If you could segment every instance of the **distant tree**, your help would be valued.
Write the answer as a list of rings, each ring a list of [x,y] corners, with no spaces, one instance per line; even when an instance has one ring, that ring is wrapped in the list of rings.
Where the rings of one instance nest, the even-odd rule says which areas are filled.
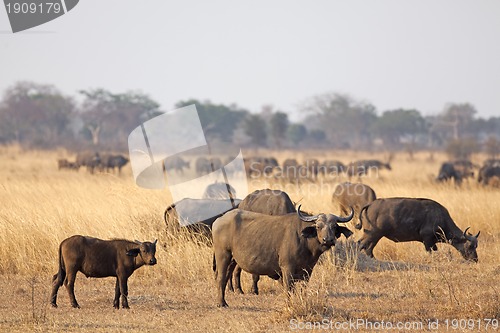
[[[97,147],[104,139],[104,144],[110,147],[119,148],[123,149],[126,146],[127,138],[131,131],[145,121],[159,114],[159,104],[148,96],[138,92],[112,93],[104,89],[95,89],[91,90],[84,90],[78,91],[85,97],[81,109],[81,117],[84,124],[83,133],[90,138],[93,145]]]
[[[371,136],[370,129],[373,122],[377,119],[375,107],[371,104],[356,100],[348,95],[335,93],[327,93],[310,98],[302,108],[304,111],[313,113],[319,118],[318,122],[321,130],[325,132],[330,142],[343,146],[347,146],[358,147],[371,144]]]
[[[473,138],[463,138],[465,139],[451,140],[449,141],[445,149],[450,158],[457,159],[470,159],[472,154],[478,152],[479,148],[477,141]]]
[[[196,106],[202,127],[206,136],[209,141],[216,139],[225,142],[231,142],[232,140],[235,129],[238,128],[239,123],[243,121],[248,113],[248,111],[240,108],[236,105],[231,105],[227,106],[222,104],[215,104],[209,101],[202,102],[195,99],[189,99],[191,100],[181,101],[176,104],[177,109],[178,108],[194,104]]]
[[[442,124],[451,128],[453,135],[453,139],[456,140],[460,139],[464,135],[462,135],[466,130],[468,125],[470,125],[473,121],[474,117],[477,112],[474,106],[468,103],[450,103],[445,106],[445,108],[441,117]]]
[[[406,138],[406,147],[411,157],[413,156],[413,152],[415,145],[416,136],[425,133],[427,129],[427,123],[418,110],[412,110],[398,109],[394,110],[386,111],[377,119],[373,125],[373,131],[383,140],[385,145],[393,148],[397,148],[401,146],[401,139]]]
[[[244,124],[245,132],[251,139],[253,144],[260,146],[266,146],[267,135],[266,130],[266,123],[259,115],[251,114],[245,118]]]
[[[496,159],[499,154],[500,156],[500,140],[498,140],[495,136],[491,136],[486,140],[485,145],[485,151],[487,154],[489,158]]]
[[[7,89],[0,104],[0,137],[3,137],[5,141],[15,141],[22,145],[42,147],[46,148],[61,145],[65,143],[67,138],[71,136],[71,132],[68,127],[75,109],[73,99],[64,95],[52,85],[39,84],[31,82],[19,82]]]
[[[309,136],[312,140],[317,142],[319,143],[323,143],[326,138],[326,135],[324,131],[323,130],[315,129],[314,129],[309,131]]]
[[[307,130],[305,126],[301,124],[293,124],[288,127],[287,134],[287,136],[290,140],[296,146],[306,138],[307,134]]]
[[[281,148],[283,142],[286,138],[286,132],[288,128],[289,124],[288,115],[285,113],[278,111],[273,114],[270,121],[270,129],[272,138],[273,138],[277,148]]]

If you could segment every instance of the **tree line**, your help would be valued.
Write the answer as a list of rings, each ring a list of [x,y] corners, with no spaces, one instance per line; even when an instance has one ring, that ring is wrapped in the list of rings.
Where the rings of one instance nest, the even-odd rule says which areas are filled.
[[[352,149],[357,150],[406,150],[411,154],[418,149],[444,150],[456,158],[468,158],[472,153],[483,151],[495,159],[500,152],[500,117],[481,118],[477,116],[477,109],[470,103],[448,103],[438,115],[424,116],[419,110],[403,108],[378,112],[373,104],[356,99],[346,94],[328,93],[310,97],[300,108],[305,120],[298,122],[291,122],[285,110],[279,110],[270,105],[263,106],[259,113],[253,113],[235,104],[227,105],[193,99],[180,101],[174,106],[179,107],[195,104],[206,136],[213,140],[233,143],[243,147]],[[114,150],[126,150],[128,134],[142,123],[162,113],[161,105],[145,93],[133,91],[114,93],[102,88],[78,91],[74,97],[65,95],[53,85],[30,82],[19,82],[6,89],[0,101],[0,144],[16,143],[24,147],[49,149],[59,147],[77,150],[92,148]]]

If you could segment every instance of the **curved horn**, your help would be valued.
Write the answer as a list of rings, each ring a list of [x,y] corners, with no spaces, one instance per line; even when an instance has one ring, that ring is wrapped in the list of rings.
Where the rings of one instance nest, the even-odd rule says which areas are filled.
[[[467,237],[467,232],[470,228],[470,226],[468,227],[464,230],[463,235],[466,239]]]
[[[477,239],[479,237],[480,233],[480,230],[474,237]]]
[[[317,220],[318,216],[319,215],[311,216],[306,216],[302,214],[300,210],[301,206],[300,204],[299,207],[297,209],[297,213],[300,219],[306,222],[313,222]]]
[[[344,223],[348,222],[353,218],[354,214],[354,210],[351,206],[350,209],[351,207],[351,212],[349,216],[345,217],[343,217],[337,216],[337,223]]]

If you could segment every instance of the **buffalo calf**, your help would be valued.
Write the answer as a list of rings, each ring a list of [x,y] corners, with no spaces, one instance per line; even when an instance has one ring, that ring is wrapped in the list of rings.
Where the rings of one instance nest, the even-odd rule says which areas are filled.
[[[122,298],[122,308],[129,308],[127,299],[128,293],[127,281],[134,271],[144,265],[155,265],[157,262],[155,256],[157,240],[152,243],[148,242],[131,241],[119,239],[109,240],[103,240],[95,238],[76,235],[62,241],[59,248],[59,268],[58,273],[53,276],[52,283],[52,291],[50,301],[52,306],[57,307],[56,301],[58,289],[64,284],[67,289],[71,303],[74,308],[80,307],[76,300],[74,292],[74,286],[76,275],[78,271],[82,272],[86,277],[94,277],[98,278],[107,277],[116,277],[114,307],[118,309],[119,305],[120,295]]]

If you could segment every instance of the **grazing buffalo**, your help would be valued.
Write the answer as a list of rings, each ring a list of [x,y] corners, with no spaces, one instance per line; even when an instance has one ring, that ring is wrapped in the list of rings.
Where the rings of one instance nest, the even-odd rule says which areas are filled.
[[[264,189],[254,191],[242,200],[238,207],[239,209],[259,213],[270,215],[284,215],[295,212],[295,206],[291,200],[287,193],[279,190]],[[239,293],[243,293],[241,286],[240,278],[242,269],[237,264],[234,271],[234,279],[235,283],[234,287]],[[252,274],[253,283],[251,293],[258,294],[258,282],[260,278],[257,274]],[[230,276],[229,285],[229,289],[233,291],[231,278]]]
[[[355,215],[358,216],[361,209],[372,202],[377,198],[374,190],[370,186],[359,183],[355,183],[345,182],[336,186],[332,197],[332,201],[336,201],[339,205],[340,211],[343,214],[347,214],[351,208],[354,209]]]
[[[360,222],[356,225],[356,229],[362,229],[363,233],[359,241],[360,246],[369,256],[373,257],[373,249],[381,238],[385,237],[395,242],[419,241],[423,243],[427,251],[437,251],[437,242],[448,242],[459,251],[465,259],[477,262],[478,259],[476,249],[478,242],[479,231],[475,237],[467,233],[468,228],[463,232],[456,226],[447,209],[435,201],[422,198],[388,198],[386,199],[377,199],[362,209],[360,215]]]
[[[157,241],[152,242],[144,242],[123,240],[119,239],[111,240],[103,240],[95,238],[76,235],[66,239],[60,244],[59,251],[59,268],[58,273],[53,276],[52,289],[50,300],[52,306],[57,307],[57,293],[59,288],[64,284],[68,291],[71,304],[75,309],[80,307],[76,300],[74,292],[74,286],[76,275],[78,271],[82,272],[86,277],[94,277],[98,278],[107,277],[116,277],[114,307],[119,309],[120,294],[122,299],[122,307],[128,309],[128,290],[127,281],[134,271],[144,265],[155,265],[157,261],[155,257],[156,245]]]
[[[284,285],[290,293],[295,280],[307,280],[310,276],[314,267],[322,253],[330,249],[346,228],[340,226],[336,223],[345,223],[352,219],[354,211],[347,217],[341,217],[331,214],[321,214],[313,216],[304,216],[300,211],[300,205],[296,212],[281,216],[273,216],[236,209],[225,214],[214,222],[212,230],[216,269],[216,276],[218,288],[218,307],[228,307],[225,298],[225,292],[228,276],[231,272],[231,265],[233,258],[242,269],[252,274],[261,275],[267,275],[274,279],[282,278]]]
[[[346,167],[348,178],[355,176],[359,177],[363,175],[367,175],[370,172],[374,172],[378,174],[379,170],[383,169],[392,170],[390,163],[384,163],[378,160],[361,160],[352,162]]]
[[[236,190],[231,185],[224,182],[215,182],[215,183],[208,185],[206,188],[202,198],[205,199],[231,199],[231,198],[235,199],[236,197]]]
[[[319,173],[324,175],[327,176],[331,176],[336,177],[338,176],[346,170],[346,167],[342,162],[334,160],[325,160],[319,167]]]
[[[171,170],[176,172],[180,174],[184,174],[184,168],[189,169],[190,165],[190,163],[179,156],[175,156],[165,159],[164,165],[166,170],[169,171]]]
[[[78,167],[85,166],[87,169],[92,175],[97,167],[98,169],[101,164],[101,158],[98,152],[90,152],[86,151],[88,152],[81,152],[77,154],[76,159],[76,163]]]
[[[460,185],[463,179],[462,175],[455,167],[452,162],[446,162],[441,165],[436,181],[440,182],[447,181],[451,179],[453,179],[455,183],[455,184]]]
[[[284,178],[293,179],[299,178],[300,174],[301,167],[299,164],[296,159],[286,159],[283,163],[282,170]]]
[[[257,178],[263,176],[267,176],[271,175],[274,171],[280,167],[277,161],[274,157],[251,157],[244,159],[244,163],[246,171],[249,177],[255,177]]]
[[[167,230],[177,230],[181,227],[190,232],[196,235],[201,235],[203,240],[207,240],[211,242],[212,236],[211,229],[214,221],[225,213],[237,207],[241,201],[240,199],[227,200],[213,199],[199,199],[185,198],[166,208],[164,214],[164,220],[166,224]]]
[[[483,185],[487,185],[491,182],[489,181],[495,177],[496,177],[500,178],[500,164],[499,166],[495,166],[495,164],[491,164],[493,165],[485,165],[479,170],[478,175],[478,182],[482,184]]]
[[[307,177],[313,180],[316,180],[319,172],[320,164],[318,160],[316,159],[307,159],[304,163],[303,167],[304,167],[307,174]]]
[[[483,165],[486,166],[496,167],[500,167],[500,159],[489,159],[485,161]]]
[[[58,170],[65,169],[73,170],[78,171],[79,167],[79,165],[75,162],[71,162],[66,159],[59,159],[58,162]]]

